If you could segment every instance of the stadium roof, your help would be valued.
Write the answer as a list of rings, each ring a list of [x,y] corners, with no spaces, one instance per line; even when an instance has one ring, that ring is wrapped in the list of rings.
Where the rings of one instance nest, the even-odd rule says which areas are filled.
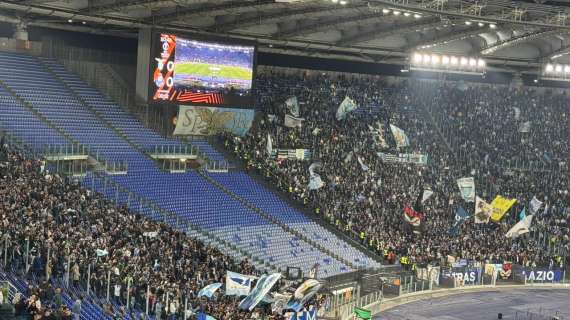
[[[17,1],[0,1],[1,20],[6,21],[17,20],[44,27],[94,32],[104,32],[123,35],[136,35],[136,29],[143,27],[153,27],[258,40],[261,50],[326,57],[343,57],[357,60],[402,63],[416,50],[483,57],[494,66],[535,68],[545,61],[553,59],[562,64],[570,61],[570,13],[570,0],[549,1],[541,0],[514,1],[500,0],[479,1],[471,0],[371,0],[367,1],[355,0],[59,0],[21,0]]]

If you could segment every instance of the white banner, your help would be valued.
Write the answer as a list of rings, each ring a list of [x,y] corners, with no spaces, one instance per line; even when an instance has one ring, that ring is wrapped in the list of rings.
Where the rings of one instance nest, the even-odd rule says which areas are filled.
[[[409,163],[419,165],[427,165],[428,159],[428,155],[416,154],[411,154],[401,153],[397,155],[386,153],[380,152],[376,152],[383,162],[392,163]]]

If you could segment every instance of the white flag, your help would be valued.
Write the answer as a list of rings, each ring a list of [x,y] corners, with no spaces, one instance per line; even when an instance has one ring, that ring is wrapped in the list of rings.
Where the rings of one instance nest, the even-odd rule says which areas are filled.
[[[317,162],[312,164],[311,164],[309,168],[310,176],[310,181],[307,187],[311,190],[315,190],[319,189],[324,186],[324,183],[321,178],[319,174],[314,171],[318,169],[322,166],[322,164]]]
[[[474,202],[475,200],[475,187],[474,178],[472,177],[469,177],[465,178],[461,178],[457,180],[458,187],[459,187],[462,198],[467,202]]]
[[[390,123],[390,128],[397,146],[398,148],[410,146],[409,140],[407,136],[403,130],[398,127],[391,124]]]
[[[532,214],[536,214],[541,207],[543,203],[544,202],[539,201],[536,197],[537,196],[534,196],[530,203],[530,213]]]
[[[363,163],[363,162],[360,156],[357,156],[357,160],[360,165],[362,170],[366,172],[367,171],[369,170],[369,167]]]
[[[304,118],[300,118],[294,117],[288,114],[286,116],[285,114],[284,125],[287,127],[291,128],[298,127],[302,127],[303,121],[305,120]]]
[[[266,149],[269,156],[271,156],[273,151],[273,149],[272,140],[270,135],[268,132],[267,137],[267,144]]]
[[[300,112],[299,105],[296,95],[292,97],[288,98],[285,102],[287,109],[293,116],[298,118],[300,116]]]
[[[529,121],[522,123],[519,129],[519,132],[523,133],[527,133],[530,132],[531,126],[531,122]]]
[[[513,107],[515,114],[515,120],[519,120],[521,111],[520,108],[516,107]]]
[[[337,110],[336,117],[337,120],[342,120],[346,117],[346,113],[347,114],[358,108],[358,107],[354,101],[355,100],[353,100],[347,96],[345,98],[339,106]]]
[[[532,222],[533,216],[534,215],[528,215],[523,219],[516,224],[507,232],[506,237],[509,238],[516,238],[520,236],[521,235],[528,233]]]
[[[425,189],[423,193],[421,203],[423,203],[429,199],[433,194],[434,193],[433,191],[429,189]]]
[[[475,213],[474,218],[475,216],[475,223],[488,223],[490,219],[490,217],[493,211],[493,207],[488,203],[481,198],[477,196],[476,198]]]

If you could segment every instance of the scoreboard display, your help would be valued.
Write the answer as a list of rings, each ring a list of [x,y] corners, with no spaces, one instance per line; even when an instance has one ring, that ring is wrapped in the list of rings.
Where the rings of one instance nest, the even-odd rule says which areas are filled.
[[[150,87],[150,101],[157,103],[215,105],[247,108],[253,105],[252,89],[254,73],[255,51],[255,45],[238,45],[192,39],[168,33],[155,33],[153,38]]]

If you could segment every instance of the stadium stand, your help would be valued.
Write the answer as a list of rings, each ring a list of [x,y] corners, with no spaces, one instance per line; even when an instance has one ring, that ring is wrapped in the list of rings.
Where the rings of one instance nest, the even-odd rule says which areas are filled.
[[[321,264],[322,275],[330,275],[360,267],[376,267],[378,263],[360,253],[356,249],[340,240],[344,245],[340,247],[328,245],[334,236],[321,227],[313,225],[314,231],[323,235],[313,240],[299,237],[300,229],[287,230],[274,211],[268,213],[269,220],[254,212],[258,210],[256,204],[250,204],[251,209],[219,191],[220,187],[211,184],[197,173],[191,172],[180,175],[162,173],[144,152],[148,145],[142,137],[148,133],[150,143],[165,143],[175,145],[179,142],[158,137],[149,130],[137,131],[129,128],[126,123],[137,123],[135,119],[119,111],[119,107],[103,103],[104,99],[93,90],[88,91],[84,83],[70,75],[53,61],[37,59],[28,55],[1,53],[0,64],[16,60],[21,62],[18,71],[22,79],[7,79],[3,82],[21,99],[26,102],[38,113],[45,117],[48,122],[70,135],[73,142],[77,141],[90,148],[90,152],[110,161],[127,161],[129,174],[109,177],[125,189],[150,201],[167,211],[175,212],[178,218],[209,230],[224,240],[235,243],[244,249],[256,248],[247,252],[260,259],[266,258],[271,265],[278,267],[293,266],[302,268],[306,273],[316,263]],[[248,229],[248,222],[255,221],[269,231],[266,237],[255,238],[255,233]],[[230,222],[241,222],[242,229],[233,233],[222,227]],[[352,268],[346,264],[353,264],[340,257],[348,251],[357,258]],[[45,95],[30,93],[30,86],[43,90]],[[126,191],[119,202],[125,204],[128,196]],[[114,191],[107,189],[108,195],[114,197]],[[251,220],[245,220],[246,213]],[[204,211],[211,212],[205,217]],[[268,192],[265,197],[273,197]],[[195,197],[195,202],[187,200]]]

